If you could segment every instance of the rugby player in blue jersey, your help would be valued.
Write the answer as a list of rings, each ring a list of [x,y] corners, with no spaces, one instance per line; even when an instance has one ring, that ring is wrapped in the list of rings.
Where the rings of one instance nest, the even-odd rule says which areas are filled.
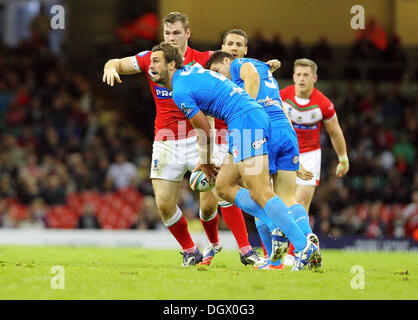
[[[302,269],[313,259],[318,259],[318,247],[307,238],[297,225],[288,207],[271,189],[269,171],[268,147],[271,137],[271,123],[269,117],[263,108],[241,88],[219,73],[200,68],[182,67],[182,58],[177,48],[168,43],[163,42],[152,49],[150,71],[153,75],[155,81],[173,92],[173,99],[176,104],[190,120],[194,128],[198,131],[200,151],[200,164],[197,169],[204,171],[208,178],[216,182],[216,190],[219,196],[227,201],[234,203],[242,209],[260,219],[273,231],[277,226],[283,233],[280,241],[288,243],[286,237],[294,244],[296,254],[299,259],[292,270],[297,271]],[[225,121],[228,127],[229,141],[229,153],[226,157],[219,171],[211,161],[212,153],[210,145],[211,137],[211,128],[205,114]],[[243,188],[238,184],[242,181],[248,190]]]
[[[273,190],[284,202],[289,208],[297,224],[303,233],[315,244],[319,242],[317,236],[313,234],[309,224],[308,215],[304,207],[295,201],[296,183],[296,176],[299,169],[299,152],[297,136],[286,114],[283,110],[278,84],[271,72],[268,64],[255,59],[245,58],[236,59],[232,54],[224,51],[215,51],[207,62],[206,67],[211,70],[219,73],[230,79],[236,84],[247,91],[257,102],[263,106],[270,118],[273,132],[269,144],[269,172],[273,179]],[[261,220],[256,220],[256,225],[263,242],[270,257],[270,264],[260,268],[275,269],[280,268],[280,261],[278,257],[282,252],[272,252],[271,239],[275,240],[281,233],[277,229],[272,232]],[[315,267],[320,266],[321,258],[320,253],[315,260],[311,262],[310,266]],[[303,171],[298,174],[311,174]]]

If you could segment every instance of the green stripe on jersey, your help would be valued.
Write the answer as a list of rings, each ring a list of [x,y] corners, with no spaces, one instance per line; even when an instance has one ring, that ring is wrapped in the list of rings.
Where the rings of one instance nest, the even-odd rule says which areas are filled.
[[[300,111],[306,111],[316,108],[320,107],[318,105],[314,105],[304,108],[302,108],[293,103],[290,99],[286,99],[286,102],[290,103],[294,108]]]

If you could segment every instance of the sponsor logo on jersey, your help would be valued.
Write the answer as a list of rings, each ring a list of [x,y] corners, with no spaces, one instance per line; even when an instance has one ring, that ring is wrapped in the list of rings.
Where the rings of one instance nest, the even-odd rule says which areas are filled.
[[[237,93],[241,94],[244,90],[240,87],[234,87],[230,94],[230,96],[232,96],[236,93]]]
[[[263,144],[267,142],[266,138],[261,138],[263,139],[256,140],[252,143],[252,147],[256,150],[259,150],[263,145]]]
[[[168,89],[163,87],[155,86],[155,89],[156,97],[160,99],[167,99],[172,98],[172,91],[168,90]]]
[[[294,128],[298,129],[307,130],[316,130],[318,128],[318,124],[315,124],[311,126],[307,125],[302,125],[293,123]]]
[[[293,164],[297,164],[299,161],[299,156],[297,155],[295,155],[292,160]]]
[[[280,107],[280,102],[271,98],[268,96],[264,99],[257,100],[257,103],[262,104],[265,106],[270,106],[275,105]]]
[[[183,103],[181,103],[180,108],[182,111],[182,112],[186,114],[186,116],[188,116],[192,110],[192,108],[186,107],[187,106]]]

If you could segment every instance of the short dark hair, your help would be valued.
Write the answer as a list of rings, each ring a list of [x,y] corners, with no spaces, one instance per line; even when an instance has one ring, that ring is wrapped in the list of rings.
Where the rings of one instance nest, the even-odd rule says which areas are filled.
[[[178,47],[164,41],[159,44],[155,46],[152,48],[152,52],[161,51],[163,51],[165,61],[168,63],[172,62],[170,61],[175,61],[175,68],[178,69],[182,68],[183,64],[183,58],[180,52]]]
[[[167,23],[174,23],[178,21],[180,21],[182,24],[185,30],[189,28],[189,20],[188,16],[180,12],[173,11],[175,12],[171,12],[165,16],[162,20],[162,24],[164,25]]]
[[[236,34],[241,36],[244,37],[245,41],[245,45],[247,46],[248,42],[248,38],[246,32],[241,29],[231,29],[224,34],[223,38],[222,43],[225,44],[226,38],[229,34]]]
[[[211,65],[215,63],[222,63],[224,59],[225,58],[229,58],[231,61],[235,59],[235,57],[229,53],[224,51],[218,50],[214,52],[213,52],[206,64],[205,68],[208,69],[210,69]]]

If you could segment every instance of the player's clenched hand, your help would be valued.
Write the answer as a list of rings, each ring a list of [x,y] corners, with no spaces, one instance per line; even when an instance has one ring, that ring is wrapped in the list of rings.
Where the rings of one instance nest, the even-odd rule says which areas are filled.
[[[211,183],[213,183],[216,181],[216,177],[220,168],[217,167],[213,164],[200,164],[194,169],[197,170],[202,170]]]
[[[104,69],[103,80],[104,83],[105,81],[108,85],[113,86],[114,84],[114,79],[115,81],[115,78],[118,83],[122,83],[121,79],[120,79],[119,75],[114,68]]]
[[[299,170],[296,171],[297,177],[298,177],[303,180],[309,180],[313,178],[313,173],[309,171],[307,171],[299,162]]]
[[[273,73],[278,69],[280,68],[281,64],[281,62],[279,60],[275,59],[271,60],[268,60],[270,61],[266,62],[270,67],[270,71]]]
[[[339,156],[339,164],[337,165],[336,172],[336,176],[340,178],[341,178],[346,175],[349,169],[349,162],[347,154],[342,156]]]

